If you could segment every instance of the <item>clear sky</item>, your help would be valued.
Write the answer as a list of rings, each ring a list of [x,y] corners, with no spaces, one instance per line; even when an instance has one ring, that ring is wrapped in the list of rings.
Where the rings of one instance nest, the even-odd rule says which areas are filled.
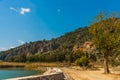
[[[0,51],[18,46],[26,42],[41,40],[45,39],[49,39],[57,37],[64,34],[64,33],[72,31],[80,27],[83,27],[89,25],[89,20],[92,20],[94,16],[103,11],[110,13],[113,12],[120,12],[120,0],[0,0]]]

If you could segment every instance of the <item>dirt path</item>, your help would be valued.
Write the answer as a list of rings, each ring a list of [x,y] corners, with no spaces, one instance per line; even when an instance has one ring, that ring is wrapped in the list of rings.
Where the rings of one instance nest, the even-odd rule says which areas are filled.
[[[116,75],[112,74],[107,75],[103,74],[103,69],[98,71],[82,71],[68,68],[62,68],[63,72],[68,76],[69,80],[120,80],[120,75]]]

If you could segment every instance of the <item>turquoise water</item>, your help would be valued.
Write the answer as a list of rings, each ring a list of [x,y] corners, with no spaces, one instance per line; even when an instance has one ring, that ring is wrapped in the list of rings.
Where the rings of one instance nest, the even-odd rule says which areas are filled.
[[[5,69],[3,70],[4,69],[0,70],[0,80],[2,80],[10,78],[14,78],[19,77],[28,76],[40,73],[37,71],[28,70],[20,69]]]

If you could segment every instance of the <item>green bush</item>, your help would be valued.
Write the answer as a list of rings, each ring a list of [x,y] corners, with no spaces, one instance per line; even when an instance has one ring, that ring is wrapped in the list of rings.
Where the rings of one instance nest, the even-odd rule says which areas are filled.
[[[115,60],[111,60],[110,63],[113,67],[118,66],[120,65],[120,61]]]
[[[75,64],[79,66],[84,67],[88,66],[89,60],[86,56],[82,56],[82,57],[76,60],[75,63]]]

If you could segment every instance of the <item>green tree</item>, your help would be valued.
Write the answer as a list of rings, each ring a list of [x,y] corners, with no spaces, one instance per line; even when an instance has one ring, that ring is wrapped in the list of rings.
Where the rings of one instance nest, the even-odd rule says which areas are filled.
[[[104,57],[104,70],[105,72],[103,73],[107,74],[110,73],[108,65],[108,58],[111,54],[112,51],[116,50],[118,45],[119,45],[120,39],[120,19],[117,18],[113,16],[112,17],[104,18],[106,17],[102,14],[104,13],[99,14],[97,17],[94,18],[98,18],[98,21],[95,21],[96,23],[90,25],[89,30],[91,34],[92,32],[93,38],[93,42],[97,48],[98,48],[101,53],[103,53]]]

